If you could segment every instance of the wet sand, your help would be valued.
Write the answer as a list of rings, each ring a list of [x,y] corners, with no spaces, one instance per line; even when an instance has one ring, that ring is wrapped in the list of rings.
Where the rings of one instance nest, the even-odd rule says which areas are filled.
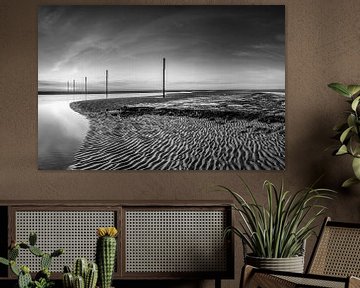
[[[74,102],[70,104],[72,109],[87,117],[90,121],[90,128],[83,144],[75,156],[74,163],[68,169],[127,170],[281,170],[285,168],[285,99],[284,95],[273,93],[245,93],[229,91],[223,92],[198,92],[191,94],[174,94],[164,99],[160,97],[109,99]]]

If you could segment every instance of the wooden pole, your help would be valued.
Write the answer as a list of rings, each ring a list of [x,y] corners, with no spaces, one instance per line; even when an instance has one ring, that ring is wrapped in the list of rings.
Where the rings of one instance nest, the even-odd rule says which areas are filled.
[[[70,91],[70,84],[68,80],[67,82],[67,92],[69,95]]]
[[[106,100],[108,97],[108,70],[106,70]]]
[[[87,77],[85,77],[85,100],[87,100]]]
[[[73,80],[73,94],[75,94],[75,80]]]
[[[165,77],[166,65],[166,60],[167,59],[163,58],[163,98],[165,98],[165,79],[166,81]]]

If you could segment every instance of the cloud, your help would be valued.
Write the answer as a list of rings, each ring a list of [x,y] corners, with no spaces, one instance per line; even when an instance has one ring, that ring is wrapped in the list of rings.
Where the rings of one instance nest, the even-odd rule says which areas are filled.
[[[270,68],[284,70],[284,10],[282,6],[242,5],[222,6],[120,6],[55,6],[39,8],[39,80],[59,81],[63,83],[70,79],[81,81],[85,75],[94,83],[103,80],[105,68],[110,71],[112,81],[123,81],[121,85],[133,85],[155,87],[161,82],[161,62],[163,57],[167,58],[168,78],[179,86],[181,82],[190,83],[192,78],[200,86],[202,82],[210,85],[209,79],[219,79],[219,83],[226,83],[233,86],[244,82],[231,75],[236,75],[251,82],[245,75],[250,75],[251,69],[264,70]],[[284,82],[283,78],[277,82]],[[283,75],[275,74],[282,78]]]

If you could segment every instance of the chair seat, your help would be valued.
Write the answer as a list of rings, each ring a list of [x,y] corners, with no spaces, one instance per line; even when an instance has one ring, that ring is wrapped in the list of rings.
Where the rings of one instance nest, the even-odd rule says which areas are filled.
[[[334,288],[360,287],[360,279],[356,277],[339,277],[329,276],[310,274],[303,274],[287,272],[273,271],[268,270],[264,269],[260,269],[247,265],[244,268],[244,273],[252,277],[247,277],[248,281],[246,282],[244,287],[248,287],[250,288],[255,287],[268,288],[277,287],[290,288],[311,287]],[[348,286],[350,282],[352,285]]]
[[[285,280],[293,283],[296,284],[296,287],[302,287],[304,286],[309,287],[307,286],[316,287],[337,288],[345,288],[347,279],[345,278],[341,279],[341,281],[336,281],[336,279],[326,279],[314,278],[308,278],[309,275],[305,275],[306,278],[299,277],[293,276],[280,276],[280,275],[276,277],[278,277]]]

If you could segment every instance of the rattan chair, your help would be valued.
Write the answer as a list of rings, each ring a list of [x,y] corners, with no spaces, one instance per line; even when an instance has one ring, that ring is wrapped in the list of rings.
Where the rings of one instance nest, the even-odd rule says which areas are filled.
[[[260,269],[247,265],[243,268],[240,287],[245,288],[262,287],[260,288],[291,287],[312,287],[351,288],[360,287],[360,248],[360,224],[344,223],[331,221],[331,218],[326,218],[323,225],[305,274],[286,272],[282,272]]]

